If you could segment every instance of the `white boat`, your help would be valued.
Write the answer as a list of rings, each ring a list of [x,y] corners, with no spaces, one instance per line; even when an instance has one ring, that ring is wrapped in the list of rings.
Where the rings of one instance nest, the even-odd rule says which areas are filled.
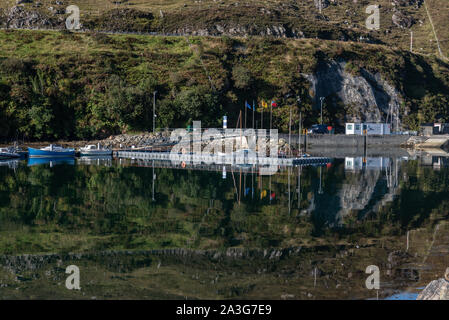
[[[0,159],[7,159],[20,158],[20,154],[16,152],[14,148],[0,148]]]
[[[80,148],[80,156],[112,156],[112,150],[106,148],[102,148],[99,143],[96,147],[96,145],[88,145],[83,148]]]

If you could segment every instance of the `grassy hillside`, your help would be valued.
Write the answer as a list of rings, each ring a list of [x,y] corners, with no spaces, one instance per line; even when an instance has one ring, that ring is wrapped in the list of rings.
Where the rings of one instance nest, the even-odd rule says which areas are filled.
[[[329,6],[323,9],[321,15],[312,0],[268,0],[262,1],[248,0],[244,1],[228,0],[217,1],[213,0],[196,1],[192,0],[171,0],[167,1],[157,0],[114,1],[110,0],[72,0],[70,4],[79,5],[81,12],[81,22],[88,29],[171,32],[186,32],[191,33],[195,31],[214,33],[217,25],[227,30],[232,29],[244,28],[246,33],[251,35],[266,33],[267,27],[280,26],[286,28],[286,36],[292,36],[292,32],[296,30],[296,35],[309,38],[336,39],[344,39],[356,41],[372,41],[405,50],[410,48],[410,31],[414,33],[414,47],[416,52],[428,54],[437,54],[437,47],[427,14],[420,0],[412,1],[395,0],[399,5],[394,6],[392,0],[379,0],[374,3],[380,4],[380,31],[368,31],[365,26],[365,21],[368,16],[365,12],[366,7],[373,4],[367,0],[342,1],[328,0]],[[447,0],[426,0],[428,7],[444,52],[448,57],[449,53],[449,13]],[[403,29],[393,24],[392,16],[396,8],[413,21],[412,27]],[[24,6],[30,10],[37,10],[45,14],[50,14],[48,8],[63,9],[69,4],[57,5],[55,1],[41,0],[42,6],[37,8],[32,3]],[[16,0],[5,0],[0,7],[9,8],[15,5]],[[137,10],[139,12],[123,12],[119,9]],[[143,16],[139,11],[152,14]]]
[[[223,115],[228,114],[232,126],[246,100],[274,99],[282,106],[274,111],[273,124],[283,131],[287,131],[289,106],[293,106],[295,124],[301,110],[306,125],[316,123],[320,111],[313,109],[309,82],[300,75],[313,73],[321,62],[342,59],[350,63],[347,71],[356,74],[363,68],[374,73],[378,72],[401,93],[404,99],[404,109],[409,111],[403,122],[412,128],[421,121],[429,121],[435,118],[449,120],[447,105],[449,86],[449,65],[436,58],[412,54],[378,45],[308,39],[282,39],[251,37],[247,39],[223,37],[164,37],[128,35],[80,34],[57,31],[0,31],[0,118],[3,138],[54,139],[77,139],[104,136],[116,133],[151,129],[153,91],[158,90],[157,127],[174,127],[185,126],[193,120],[202,119],[204,126],[219,126]],[[324,113],[325,121],[335,124],[343,120],[348,110],[338,105],[328,105]],[[301,97],[301,106],[297,106],[296,95]]]

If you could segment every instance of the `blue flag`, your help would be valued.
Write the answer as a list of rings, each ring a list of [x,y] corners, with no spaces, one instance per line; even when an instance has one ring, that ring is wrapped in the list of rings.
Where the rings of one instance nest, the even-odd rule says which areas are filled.
[[[251,110],[252,110],[252,106],[249,104],[247,104],[249,103],[245,101],[245,106]]]

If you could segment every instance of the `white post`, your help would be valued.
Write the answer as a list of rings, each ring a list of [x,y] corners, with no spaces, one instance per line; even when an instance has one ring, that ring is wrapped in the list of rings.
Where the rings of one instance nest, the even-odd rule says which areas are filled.
[[[156,119],[155,111],[156,99],[156,95],[157,91],[154,91],[153,94],[153,135],[155,132],[155,117]]]
[[[409,231],[407,231],[407,238],[406,251],[410,250],[409,249]]]

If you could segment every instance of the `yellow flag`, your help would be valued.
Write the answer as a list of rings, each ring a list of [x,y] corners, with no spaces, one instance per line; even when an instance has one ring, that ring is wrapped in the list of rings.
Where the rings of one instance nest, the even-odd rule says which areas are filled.
[[[263,108],[267,108],[268,106],[267,101],[266,103],[263,99],[262,101],[262,106]]]

